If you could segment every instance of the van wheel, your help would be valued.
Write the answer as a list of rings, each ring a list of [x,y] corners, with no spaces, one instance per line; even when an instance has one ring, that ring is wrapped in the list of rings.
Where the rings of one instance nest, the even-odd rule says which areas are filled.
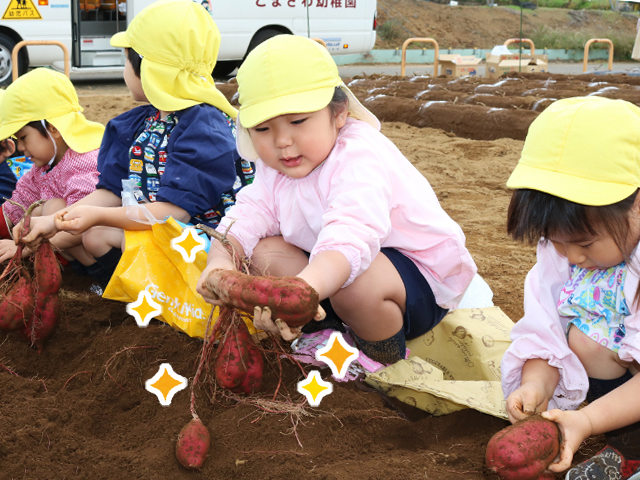
[[[226,77],[238,67],[241,61],[218,61],[214,67],[213,71],[212,76],[217,79]]]
[[[252,39],[250,43],[245,57],[254,49],[259,45],[265,41],[275,36],[283,34],[283,32],[273,29],[266,29],[256,33]]]
[[[0,87],[6,87],[12,83],[12,51],[16,44],[11,38],[4,34],[0,34]],[[26,59],[26,51],[23,47],[19,53],[18,58],[18,71],[19,75],[26,73],[27,60]]]

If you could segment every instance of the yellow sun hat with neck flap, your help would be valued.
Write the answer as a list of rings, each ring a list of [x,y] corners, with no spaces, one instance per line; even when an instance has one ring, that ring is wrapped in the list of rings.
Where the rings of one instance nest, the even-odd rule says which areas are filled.
[[[160,0],[149,5],[133,18],[126,31],[115,34],[110,40],[113,47],[132,48],[142,57],[140,72],[143,91],[150,103],[159,110],[170,112],[182,110],[203,103],[212,105],[232,117],[236,117],[237,111],[216,87],[212,74],[217,59],[221,38],[218,28],[210,15],[203,6],[190,0]]]
[[[80,105],[76,91],[72,83],[64,74],[46,68],[38,68],[21,76],[6,89],[0,98],[0,141],[10,137],[30,122],[46,120],[57,129],[70,149],[79,153],[85,153],[99,148],[103,137],[105,127],[98,123],[87,120],[82,113],[83,109]]]
[[[609,205],[624,200],[640,188],[640,108],[626,101],[592,96],[588,97],[571,97],[554,102],[541,113],[530,126],[524,145],[521,157],[507,183],[507,187],[515,189],[534,189],[581,205],[600,206]]]
[[[372,113],[361,104],[340,78],[337,66],[327,49],[315,41],[302,36],[288,35],[277,35],[257,46],[247,57],[240,68],[237,77],[240,108],[237,125],[237,145],[240,155],[249,160],[256,160],[258,157],[247,129],[280,115],[319,111],[329,104],[334,94],[336,87],[340,87],[348,97],[349,108],[349,116],[363,121],[380,131],[380,122]]]

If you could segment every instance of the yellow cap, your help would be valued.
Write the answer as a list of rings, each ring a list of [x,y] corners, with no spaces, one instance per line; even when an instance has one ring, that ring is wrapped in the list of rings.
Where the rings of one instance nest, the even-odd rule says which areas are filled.
[[[278,35],[262,43],[249,54],[240,68],[237,76],[239,101],[240,105],[237,129],[237,143],[239,154],[252,161],[258,158],[246,128],[253,127],[269,119],[286,114],[312,112],[320,110],[328,105],[337,86],[348,95],[350,116],[366,122],[379,130],[381,125],[376,117],[361,104],[341,80],[337,67],[327,49],[318,43],[305,37],[290,35]]]
[[[148,6],[135,16],[125,32],[118,33],[111,38],[111,45],[116,47],[131,48],[143,57],[141,65],[141,81],[143,90],[150,103],[159,110],[168,111],[179,111],[202,103],[211,104],[235,119],[237,111],[216,87],[212,75],[217,58],[221,39],[219,31],[209,13],[201,5],[189,0],[160,0]]]
[[[31,71],[20,77],[5,90],[0,101],[0,139],[5,139],[13,135],[28,123],[35,121],[45,120],[57,128],[65,142],[71,149],[79,153],[85,153],[100,147],[104,131],[104,126],[98,123],[89,121],[83,115],[74,86],[66,76],[50,69],[40,68]]]
[[[630,196],[640,187],[640,109],[629,102],[592,96],[567,98],[553,103],[536,118],[529,128],[520,160],[506,184],[509,188],[538,190],[582,205],[601,206],[616,203]]]

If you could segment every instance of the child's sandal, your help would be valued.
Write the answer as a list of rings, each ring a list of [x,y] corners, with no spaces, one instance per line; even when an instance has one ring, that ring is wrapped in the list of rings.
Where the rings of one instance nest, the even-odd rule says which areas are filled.
[[[607,446],[591,458],[584,462],[569,470],[566,475],[565,480],[589,480],[593,479],[602,480],[640,480],[640,460],[626,460],[620,452],[611,446]]]

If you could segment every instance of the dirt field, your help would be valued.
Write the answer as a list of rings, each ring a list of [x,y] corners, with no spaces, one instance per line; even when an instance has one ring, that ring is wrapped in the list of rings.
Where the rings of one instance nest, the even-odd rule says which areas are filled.
[[[139,329],[122,304],[103,299],[87,291],[90,280],[66,273],[62,293],[64,310],[60,326],[39,355],[13,333],[0,333],[0,479],[230,478],[249,479],[317,478],[326,480],[405,479],[494,479],[484,468],[484,448],[489,438],[507,422],[470,410],[438,418],[389,402],[355,382],[334,384],[334,393],[324,399],[319,409],[306,408],[306,416],[267,414],[249,405],[209,401],[205,391],[198,389],[198,411],[212,434],[211,454],[200,473],[185,472],[173,455],[178,432],[190,418],[188,390],[178,393],[169,407],[164,407],[144,389],[144,382],[156,373],[160,362],[169,362],[177,373],[192,378],[201,343],[155,321],[146,329]],[[524,75],[492,82],[481,79],[454,81],[450,79],[367,77],[347,80],[360,99],[384,120],[383,131],[432,183],[444,208],[462,227],[480,273],[494,290],[494,300],[515,322],[522,314],[522,288],[525,275],[535,261],[534,248],[513,243],[504,233],[505,216],[510,194],[504,184],[517,161],[527,126],[551,99],[589,94],[618,95],[637,103],[640,93],[634,79],[619,76],[590,78],[549,75]],[[134,105],[128,96],[96,93],[79,97],[88,118],[104,122]],[[295,388],[301,372],[285,362],[284,390],[295,403],[301,399]],[[577,461],[596,451],[601,444],[597,437],[581,448]],[[270,373],[264,398],[274,392],[277,379]],[[235,91],[234,83],[219,86],[231,98]]]

